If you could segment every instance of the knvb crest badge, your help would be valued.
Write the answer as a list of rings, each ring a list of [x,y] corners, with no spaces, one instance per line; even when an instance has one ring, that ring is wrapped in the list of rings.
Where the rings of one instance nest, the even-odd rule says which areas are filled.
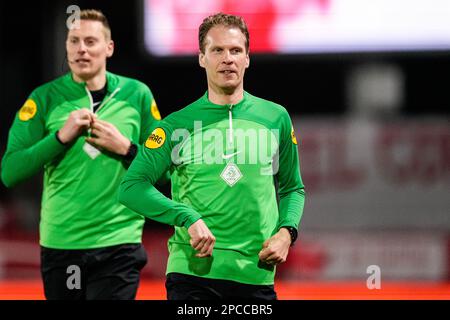
[[[230,187],[234,186],[243,176],[239,169],[237,165],[233,163],[228,163],[227,165],[222,172],[220,176]]]

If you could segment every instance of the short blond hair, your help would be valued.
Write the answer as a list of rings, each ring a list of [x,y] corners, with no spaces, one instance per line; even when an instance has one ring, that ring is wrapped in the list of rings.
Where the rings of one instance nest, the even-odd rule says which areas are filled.
[[[109,40],[111,39],[111,29],[108,21],[105,15],[100,10],[92,9],[86,9],[80,11],[80,20],[84,20],[97,21],[101,22],[104,28],[105,34],[106,39]]]

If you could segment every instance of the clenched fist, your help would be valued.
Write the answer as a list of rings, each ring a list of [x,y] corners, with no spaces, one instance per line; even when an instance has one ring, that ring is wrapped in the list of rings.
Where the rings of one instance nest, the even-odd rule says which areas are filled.
[[[108,122],[95,118],[91,126],[91,137],[86,139],[87,142],[95,146],[113,153],[120,155],[126,155],[129,149],[131,144],[130,140],[123,136],[116,127],[112,124]]]
[[[216,240],[211,232],[202,219],[199,219],[188,228],[188,232],[191,238],[190,243],[193,248],[198,252],[195,256],[202,258],[211,256],[214,246]]]
[[[65,144],[71,142],[79,136],[85,131],[89,129],[94,120],[95,116],[90,110],[86,109],[82,109],[71,112],[63,127],[58,131],[58,137],[61,142]]]

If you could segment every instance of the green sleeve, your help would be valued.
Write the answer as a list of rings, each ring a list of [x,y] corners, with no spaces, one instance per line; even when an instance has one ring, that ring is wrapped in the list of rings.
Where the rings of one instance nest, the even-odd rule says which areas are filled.
[[[139,141],[135,142],[139,145],[142,145],[150,135],[152,128],[155,128],[158,122],[161,120],[158,108],[157,107],[156,102],[152,93],[148,86],[142,83],[141,92],[141,129]]]
[[[278,191],[280,200],[279,205],[279,220],[278,227],[286,226],[290,226],[298,229],[303,212],[305,199],[305,192],[303,183],[301,178],[298,151],[297,142],[295,136],[294,131],[290,117],[286,112],[283,118],[280,135],[279,160],[278,180],[279,184],[279,189]]]
[[[139,108],[141,117],[140,130],[138,141],[132,141],[137,147],[137,155],[142,148],[142,146],[145,141],[150,134],[152,129],[156,127],[161,119],[160,120],[159,111],[152,93],[148,86],[140,82],[136,90],[139,90],[139,98],[137,101],[137,108]],[[126,159],[124,162],[127,169],[134,159]],[[163,182],[167,180],[164,176]],[[152,112],[152,108],[157,110]]]
[[[66,149],[66,147],[59,143],[55,136],[55,132],[46,132],[43,105],[34,93],[33,93],[16,115],[8,136],[7,148],[1,164],[1,179],[5,186],[10,187],[32,176],[37,173],[49,162]],[[26,108],[30,109],[30,102],[32,110],[27,113]],[[25,120],[22,115],[28,116],[30,118]],[[33,116],[30,112],[34,112]]]
[[[200,214],[186,205],[172,200],[166,197],[153,186],[168,169],[171,165],[171,146],[170,135],[171,131],[167,125],[162,120],[159,127],[154,130],[145,144],[141,149],[129,168],[121,183],[119,190],[119,202],[146,217],[159,222],[171,225],[188,227],[196,221],[201,218]],[[154,134],[160,132],[164,129],[165,138],[160,145],[154,145],[150,149],[148,144]]]
[[[140,138],[139,143],[135,143],[138,147],[138,154],[143,146],[143,144],[150,135],[153,128],[157,127],[161,119],[161,116],[155,99],[149,87],[143,84],[142,87],[142,94],[141,105],[142,109],[141,114],[141,127]],[[170,174],[167,170],[161,177],[156,184],[159,185],[163,185],[167,184],[170,180]]]

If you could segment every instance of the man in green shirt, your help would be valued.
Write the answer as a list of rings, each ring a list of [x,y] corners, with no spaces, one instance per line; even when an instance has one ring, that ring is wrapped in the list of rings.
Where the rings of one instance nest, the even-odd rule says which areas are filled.
[[[201,98],[169,116],[159,123],[130,167],[120,186],[119,201],[134,210],[154,220],[175,226],[175,231],[168,243],[169,252],[166,285],[168,299],[202,299],[243,298],[276,299],[274,288],[275,266],[285,261],[290,247],[296,239],[298,226],[303,211],[305,195],[300,173],[297,143],[291,120],[285,108],[272,102],[258,98],[243,90],[244,73],[249,64],[249,35],[245,23],[239,16],[216,14],[205,19],[199,29],[199,63],[206,71],[208,90]],[[172,173],[172,201],[164,196],[152,186],[168,168]]]
[[[41,266],[45,295],[49,299],[134,299],[138,287],[140,272],[147,260],[146,252],[141,243],[144,217],[119,204],[117,193],[120,182],[128,167],[160,116],[150,89],[144,84],[136,80],[116,75],[106,71],[106,60],[113,55],[114,45],[107,19],[99,10],[81,10],[78,27],[74,23],[68,32],[66,43],[67,56],[70,72],[35,89],[17,114],[9,133],[7,149],[2,161],[1,177],[4,184],[10,187],[44,169],[44,184],[42,200],[40,227]]]

